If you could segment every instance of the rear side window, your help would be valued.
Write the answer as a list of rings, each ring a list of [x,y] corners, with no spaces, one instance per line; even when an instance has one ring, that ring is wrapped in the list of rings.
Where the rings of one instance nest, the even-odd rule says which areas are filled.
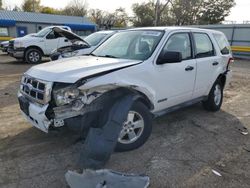
[[[213,45],[208,35],[204,33],[194,33],[194,39],[196,50],[196,58],[201,58],[213,56],[215,55],[215,51],[214,50]]]
[[[218,33],[212,35],[215,37],[215,38],[219,47],[221,52],[223,55],[231,53],[230,52],[230,46],[227,40],[224,35],[220,34],[216,34]]]

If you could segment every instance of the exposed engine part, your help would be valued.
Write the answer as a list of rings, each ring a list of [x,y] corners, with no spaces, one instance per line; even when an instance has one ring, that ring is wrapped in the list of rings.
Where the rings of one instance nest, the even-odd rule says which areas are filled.
[[[79,104],[80,102],[78,101],[76,106],[74,103],[67,105],[56,107],[54,109],[55,119],[65,119],[81,115],[83,115],[88,112],[91,112],[100,110],[103,107],[97,103],[93,103],[89,105]]]
[[[85,93],[84,95],[79,96],[79,98],[71,103],[66,105],[60,106],[53,108],[54,113],[55,115],[55,119],[65,119],[77,116],[87,114],[85,113],[101,110],[108,103],[113,102],[113,101],[116,97],[126,93],[121,88],[118,92],[118,90],[111,90],[103,94],[99,92],[94,92],[90,94]]]
[[[54,126],[56,127],[60,127],[64,126],[64,120],[54,120]]]

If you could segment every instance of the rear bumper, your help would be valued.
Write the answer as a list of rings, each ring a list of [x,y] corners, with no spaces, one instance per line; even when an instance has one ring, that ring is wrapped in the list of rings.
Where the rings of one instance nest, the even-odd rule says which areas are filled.
[[[226,78],[226,82],[224,87],[226,88],[226,86],[227,88],[232,78],[233,73],[232,70],[227,70],[226,74],[225,72]]]

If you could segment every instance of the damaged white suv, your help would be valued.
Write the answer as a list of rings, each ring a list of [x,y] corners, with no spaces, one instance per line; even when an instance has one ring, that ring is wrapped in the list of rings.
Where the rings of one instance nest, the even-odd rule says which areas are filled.
[[[230,64],[233,60],[229,45],[223,33],[216,31],[192,28],[174,27],[154,27],[150,28],[141,28],[122,31],[114,35],[89,55],[64,59],[31,67],[23,76],[18,97],[21,110],[28,121],[34,126],[47,133],[51,129],[66,125],[70,127],[86,131],[90,127],[99,127],[103,125],[110,108],[115,101],[130,93],[137,96],[127,115],[127,120],[121,123],[121,130],[118,136],[116,149],[122,151],[134,149],[144,144],[150,135],[152,128],[152,118],[194,103],[202,102],[206,110],[215,111],[220,109],[223,97],[223,90],[231,75]]]

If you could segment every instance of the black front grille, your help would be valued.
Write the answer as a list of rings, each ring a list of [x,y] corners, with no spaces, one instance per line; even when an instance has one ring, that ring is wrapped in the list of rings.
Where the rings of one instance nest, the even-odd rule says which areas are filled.
[[[9,41],[9,46],[7,47],[11,50],[14,50],[14,40],[10,40],[12,41]]]

